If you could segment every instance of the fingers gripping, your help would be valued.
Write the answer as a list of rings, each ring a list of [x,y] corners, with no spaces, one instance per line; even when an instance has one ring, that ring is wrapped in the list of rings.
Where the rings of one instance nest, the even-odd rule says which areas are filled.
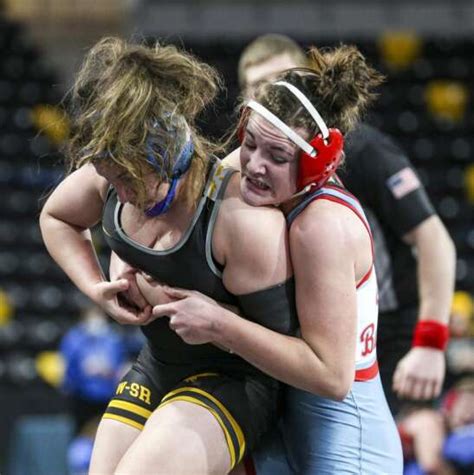
[[[106,282],[102,283],[103,289],[103,294],[105,298],[111,298],[115,297],[118,293],[122,292],[128,289],[129,285],[128,281],[125,279],[121,279],[116,281],[110,282]]]

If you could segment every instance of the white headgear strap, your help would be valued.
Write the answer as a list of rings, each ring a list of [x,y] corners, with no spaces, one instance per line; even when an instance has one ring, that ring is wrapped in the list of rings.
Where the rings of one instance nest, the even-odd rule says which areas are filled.
[[[312,156],[316,155],[314,148],[269,110],[262,105],[252,100],[248,102],[247,107],[248,107],[254,110],[262,116],[269,122],[277,128],[287,136],[294,143],[308,154]]]
[[[318,126],[319,130],[321,131],[322,135],[325,140],[329,137],[329,131],[324,120],[316,109],[306,96],[298,89],[294,86],[284,81],[280,81],[273,83],[276,85],[280,85],[286,87],[292,94],[296,96],[312,117]]]
[[[306,153],[314,158],[317,154],[314,148],[280,119],[270,111],[258,102],[252,100],[247,103],[247,107],[248,107],[254,110],[282,132],[293,142]],[[284,81],[279,81],[274,83],[274,85],[282,86],[287,88],[301,103],[312,117],[318,126],[325,141],[329,136],[329,131],[323,119],[316,109],[304,94],[294,86]]]

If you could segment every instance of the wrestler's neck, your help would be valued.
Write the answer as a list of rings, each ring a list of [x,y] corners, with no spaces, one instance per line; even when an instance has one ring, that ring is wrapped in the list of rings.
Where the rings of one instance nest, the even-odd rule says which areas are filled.
[[[307,197],[307,195],[317,190],[313,187],[308,187],[298,192],[293,195],[286,201],[277,205],[282,211],[286,216],[300,203]],[[328,179],[328,184],[337,184],[337,181],[333,178]]]
[[[300,196],[294,196],[288,200],[278,205],[278,206],[282,212],[286,215],[288,215],[303,199],[303,195],[298,195]]]
[[[178,222],[185,223],[191,220],[197,205],[197,203],[190,205],[189,200],[186,200],[186,196],[185,192],[186,184],[184,179],[180,179],[177,185],[176,193],[168,209],[163,213],[155,217],[150,218],[160,221],[167,222]]]
[[[308,186],[292,195],[289,199],[279,205],[279,207],[285,215],[288,215],[297,205],[303,201],[310,192],[315,190],[309,186]]]
[[[185,199],[183,180],[180,180],[177,186],[175,197],[166,211],[156,216],[150,216],[142,209],[131,203],[127,203],[124,205],[122,217],[126,219],[132,219],[134,223],[140,227],[146,223],[154,222],[161,223],[165,225],[169,224],[181,226],[186,226],[187,224],[193,217],[197,204],[190,205],[188,200]],[[157,203],[164,197],[161,193],[156,199]]]

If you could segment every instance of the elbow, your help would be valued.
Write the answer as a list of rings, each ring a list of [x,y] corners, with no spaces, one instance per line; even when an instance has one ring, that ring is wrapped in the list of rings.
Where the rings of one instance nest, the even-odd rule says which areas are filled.
[[[49,216],[45,209],[43,208],[39,216],[39,227],[41,232],[43,233]]]
[[[43,208],[43,209],[40,213],[38,222],[39,226],[40,233],[44,243],[48,248],[48,244],[55,235],[56,228],[55,224],[58,222],[48,211]]]
[[[353,379],[344,378],[344,379],[340,378],[341,379],[335,384],[333,386],[328,397],[333,400],[341,402],[346,398],[352,386]]]
[[[49,230],[52,224],[52,219],[53,219],[50,213],[43,208],[43,209],[40,214],[39,219],[39,227],[43,240],[44,240],[46,235],[48,234],[48,230]]]
[[[347,396],[352,386],[354,378],[354,372],[337,370],[335,371],[328,372],[328,376],[324,378],[324,384],[313,385],[309,390],[311,392],[319,396],[336,401],[343,401]]]
[[[342,401],[346,398],[352,387],[354,381],[355,375],[355,361],[343,365],[339,365],[332,373],[334,377],[332,386],[331,390],[331,399],[338,401]]]
[[[347,384],[343,382],[338,382],[340,383],[328,385],[325,389],[324,393],[322,396],[335,401],[342,402],[347,396],[351,388],[351,384]]]

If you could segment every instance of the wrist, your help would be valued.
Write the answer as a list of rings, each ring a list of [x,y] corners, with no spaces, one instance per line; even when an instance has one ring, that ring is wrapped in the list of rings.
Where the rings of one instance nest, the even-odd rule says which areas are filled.
[[[97,304],[101,301],[102,291],[101,293],[100,284],[106,281],[104,279],[100,279],[95,281],[89,281],[84,284],[84,286],[78,286],[82,293],[91,300]]]
[[[212,339],[214,343],[220,345],[225,348],[231,353],[233,353],[233,339],[232,321],[235,316],[232,312],[228,310],[221,307],[220,310],[220,318],[216,318],[212,326]]]
[[[425,347],[437,349],[444,351],[446,348],[449,338],[449,330],[448,325],[435,320],[428,320],[422,320],[417,323],[414,330],[412,343],[412,347]]]

